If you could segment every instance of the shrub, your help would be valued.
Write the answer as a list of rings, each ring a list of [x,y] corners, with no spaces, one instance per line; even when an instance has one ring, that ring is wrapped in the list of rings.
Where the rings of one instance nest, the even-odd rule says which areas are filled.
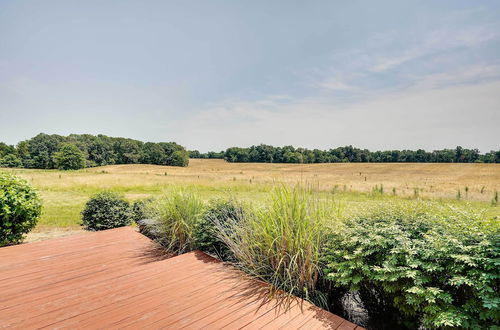
[[[233,200],[213,200],[203,215],[197,223],[194,232],[194,240],[196,248],[217,256],[222,260],[234,260],[234,257],[224,241],[220,239],[217,226],[224,227],[226,232],[229,225],[238,224],[246,215],[246,211],[242,205]]]
[[[139,221],[147,218],[148,216],[146,211],[147,209],[148,204],[149,204],[154,200],[150,198],[147,199],[141,200],[140,200],[133,203],[132,206],[131,210],[132,216],[132,220],[137,223]]]
[[[76,146],[72,144],[63,144],[58,152],[54,153],[53,157],[56,168],[64,170],[75,170],[80,169],[85,167],[86,161],[84,153]]]
[[[226,224],[217,223],[217,227],[220,238],[229,248],[237,260],[237,265],[244,271],[271,284],[271,295],[278,294],[280,290],[315,302],[324,305],[323,295],[315,290],[320,274],[319,266],[321,249],[324,242],[325,222],[329,215],[327,203],[321,201],[309,190],[299,187],[293,188],[281,187],[275,190],[271,204],[255,213],[247,213],[244,218],[237,221],[230,221]]]
[[[325,271],[326,277],[337,286],[346,286],[359,293],[372,316],[382,309],[397,309],[401,317],[399,321],[415,329],[420,325],[428,328],[456,327],[461,328],[483,328],[500,324],[499,271],[500,245],[499,224],[484,219],[483,215],[469,211],[461,211],[434,204],[419,202],[413,204],[409,202],[383,206],[378,210],[348,219],[341,229],[329,237],[327,254],[324,260],[327,264]]]
[[[82,224],[86,230],[97,231],[120,227],[130,225],[132,218],[132,213],[128,202],[124,200],[117,194],[110,192],[102,192],[92,197],[87,203],[82,213]]]
[[[39,217],[41,213],[41,209],[42,205],[37,193],[28,182],[20,178],[7,174],[0,173],[0,246],[14,244],[22,241],[23,235],[27,233],[36,226]]]
[[[194,234],[194,230],[196,225],[200,220],[203,214],[204,206],[202,202],[197,196],[190,192],[186,191],[179,191],[160,198],[148,205],[146,214],[159,222],[158,230],[161,234],[161,239],[158,241],[170,252],[180,254],[195,249]]]

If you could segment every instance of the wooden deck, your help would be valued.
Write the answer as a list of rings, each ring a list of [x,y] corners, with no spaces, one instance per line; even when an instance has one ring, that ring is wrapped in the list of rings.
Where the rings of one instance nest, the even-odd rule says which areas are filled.
[[[15,246],[0,248],[0,328],[104,328],[235,329],[239,328],[296,329],[363,329],[343,319],[298,299],[293,301],[288,309],[264,298],[263,283],[246,278],[244,274],[200,252],[194,252],[167,259],[159,255],[152,241],[128,227]]]

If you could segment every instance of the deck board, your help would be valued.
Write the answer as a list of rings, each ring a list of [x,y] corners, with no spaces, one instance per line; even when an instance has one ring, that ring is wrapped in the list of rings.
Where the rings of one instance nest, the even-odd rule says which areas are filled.
[[[125,227],[100,232],[88,233],[46,241],[0,248],[0,328],[38,329],[81,328],[89,329],[102,328],[125,328],[130,329],[157,328],[180,329],[279,329],[363,329],[347,321],[297,298],[285,309],[275,300],[266,300],[262,294],[265,284],[249,278],[242,273],[198,251],[171,258],[160,257],[153,242],[129,227]]]

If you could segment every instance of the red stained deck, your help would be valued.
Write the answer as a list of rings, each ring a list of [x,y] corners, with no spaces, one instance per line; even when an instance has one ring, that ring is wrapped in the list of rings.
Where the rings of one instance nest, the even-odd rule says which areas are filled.
[[[240,272],[200,252],[194,252],[168,259],[160,258],[152,241],[128,227],[15,246],[0,248],[0,328],[114,328],[225,329],[256,328],[282,329],[363,329],[343,319],[296,298],[287,309],[265,298],[262,283],[247,278]]]

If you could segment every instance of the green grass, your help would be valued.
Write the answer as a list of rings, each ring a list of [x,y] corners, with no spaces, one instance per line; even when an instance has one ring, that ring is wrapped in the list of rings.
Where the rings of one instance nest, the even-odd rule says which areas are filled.
[[[327,223],[335,221],[339,205],[332,199],[322,198],[317,194],[306,188],[298,186],[292,188],[283,186],[275,188],[270,201],[245,216],[243,220],[231,222],[227,224],[216,223],[220,237],[228,246],[237,261],[237,265],[247,273],[271,284],[270,296],[280,295],[282,292],[301,297],[325,306],[325,298],[316,289],[316,283],[320,276],[319,260],[321,256],[321,250],[325,238]]]
[[[78,228],[81,217],[80,214],[86,201],[92,196],[103,190],[109,190],[123,195],[127,200],[132,201],[158,196],[182,189],[190,190],[196,193],[202,200],[206,201],[219,197],[231,197],[248,203],[257,205],[270,200],[270,193],[276,185],[275,183],[259,183],[244,181],[233,181],[232,176],[227,180],[206,178],[196,179],[172,175],[166,176],[151,172],[129,173],[115,173],[103,172],[96,169],[88,169],[77,171],[39,170],[17,169],[0,169],[21,176],[26,179],[39,191],[43,201],[43,207],[42,216],[36,230],[45,230],[53,227]],[[348,212],[354,211],[358,208],[396,200],[405,200],[414,196],[395,196],[389,191],[383,193],[377,192],[359,192],[350,190],[344,191],[343,186],[338,184],[338,188],[326,191],[316,188],[322,198],[334,198]],[[448,198],[448,199],[433,199],[445,204],[460,206],[469,205],[476,209],[485,210],[488,217],[500,216],[500,206],[494,205],[489,201],[470,201],[463,199]]]
[[[186,190],[181,190],[169,193],[163,195],[146,206],[146,214],[160,222],[159,226],[162,234],[160,241],[168,251],[177,254],[181,254],[194,249],[194,241],[193,232],[203,213],[204,209],[204,205],[202,201],[198,196],[191,192]]]

